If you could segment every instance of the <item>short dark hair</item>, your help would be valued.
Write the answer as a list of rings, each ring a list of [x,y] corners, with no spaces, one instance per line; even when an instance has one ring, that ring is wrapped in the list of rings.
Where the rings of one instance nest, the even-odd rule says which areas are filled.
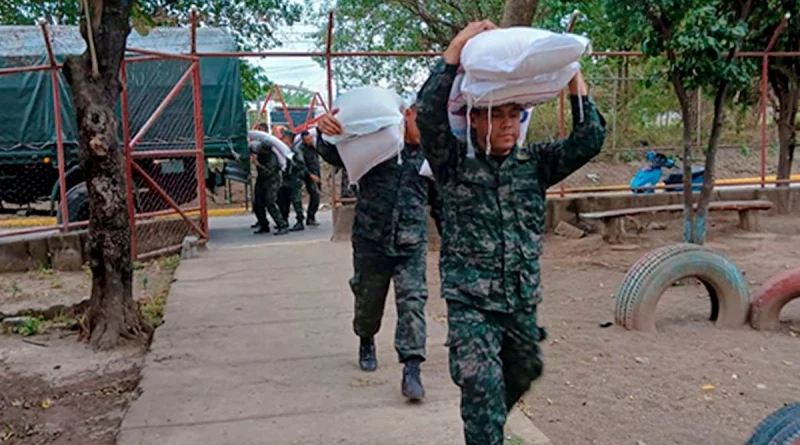
[[[307,130],[305,130],[301,132],[301,137],[304,137],[310,135],[310,132]]]
[[[257,124],[257,129],[263,131],[267,131],[268,129],[268,127],[266,123],[262,122]]]

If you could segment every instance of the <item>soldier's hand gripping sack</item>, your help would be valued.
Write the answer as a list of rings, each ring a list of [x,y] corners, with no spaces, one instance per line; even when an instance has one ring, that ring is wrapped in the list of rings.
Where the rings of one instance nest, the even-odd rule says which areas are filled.
[[[343,129],[343,134],[332,136],[323,134],[324,140],[335,145],[344,164],[351,184],[357,183],[362,176],[379,164],[399,154],[404,145],[404,116],[402,111],[406,105],[403,99],[394,92],[378,87],[355,88],[338,97],[333,106],[340,110],[336,117]]]

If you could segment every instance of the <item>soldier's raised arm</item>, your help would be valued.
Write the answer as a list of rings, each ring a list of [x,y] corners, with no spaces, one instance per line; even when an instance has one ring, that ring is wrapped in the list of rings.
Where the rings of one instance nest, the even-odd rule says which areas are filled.
[[[317,124],[318,134],[318,142],[316,145],[316,150],[325,161],[336,167],[344,168],[344,164],[337,150],[336,146],[325,141],[322,136],[325,135],[331,136],[341,134],[343,130],[340,122],[335,117],[339,110],[335,109],[321,117]]]
[[[573,130],[568,138],[550,143],[541,144],[531,147],[531,153],[539,158],[540,176],[548,187],[555,185],[567,177],[587,163],[601,151],[606,135],[606,123],[588,93],[588,86],[579,72],[569,85],[573,122]]]
[[[450,93],[460,63],[461,51],[469,39],[486,30],[494,29],[495,25],[488,21],[472,22],[454,38],[432,71],[431,75],[425,83],[418,95],[417,105],[419,110],[417,120],[421,135],[423,149],[435,175],[439,176],[443,166],[464,153],[458,153],[465,149],[465,145],[460,143],[452,134],[449,124],[447,106]]]

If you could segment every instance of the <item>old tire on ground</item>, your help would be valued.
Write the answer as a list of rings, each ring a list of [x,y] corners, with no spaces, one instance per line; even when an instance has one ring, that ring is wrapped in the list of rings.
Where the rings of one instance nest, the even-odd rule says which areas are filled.
[[[766,417],[755,429],[752,436],[745,445],[795,445],[800,443],[800,403],[794,403],[778,410]]]
[[[774,276],[762,285],[755,295],[751,307],[751,324],[754,329],[763,331],[768,330],[778,330],[780,326],[780,313],[783,307],[791,301],[800,297],[800,267]]]
[[[721,253],[702,246],[691,244],[679,244],[661,248],[651,252],[640,259],[628,272],[618,291],[616,298],[616,323],[628,329],[653,332],[656,330],[655,321],[655,310],[661,295],[676,282],[682,279],[694,277],[701,281],[709,293],[711,301],[711,320],[716,320],[716,326],[720,328],[731,328],[746,324],[750,304],[748,287],[738,267]]]

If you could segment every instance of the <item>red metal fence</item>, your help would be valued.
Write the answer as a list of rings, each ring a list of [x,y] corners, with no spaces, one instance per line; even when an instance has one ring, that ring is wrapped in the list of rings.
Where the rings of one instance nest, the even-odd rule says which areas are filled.
[[[200,58],[194,55],[168,54],[143,49],[128,48],[128,55],[121,65],[120,76],[123,87],[120,99],[121,141],[125,151],[126,183],[129,217],[132,222],[131,240],[134,257],[141,259],[179,251],[185,235],[193,235],[202,240],[208,240],[208,221],[205,179],[204,137],[199,64]],[[22,235],[79,229],[88,226],[88,209],[86,205],[72,206],[77,202],[88,203],[85,183],[79,167],[77,152],[77,137],[73,123],[65,113],[65,101],[69,100],[65,79],[53,48],[53,39],[46,26],[41,25],[48,64],[0,68],[0,76],[24,76],[43,71],[49,71],[52,86],[53,110],[47,110],[46,114],[52,114],[55,131],[55,152],[57,172],[52,199],[57,203],[57,219],[39,218],[40,224],[31,228],[3,230],[0,237],[12,239]],[[149,63],[151,70],[156,63],[158,74],[150,88],[132,91],[128,88],[129,72],[137,63]],[[32,191],[29,195],[28,212],[47,214],[46,198],[41,191]],[[19,174],[19,181],[45,181],[50,172],[40,168],[32,175]],[[42,190],[42,184],[21,184],[17,187]],[[65,120],[70,129],[70,144],[65,143]],[[18,169],[28,168],[33,161],[23,160]],[[45,156],[44,163],[52,170],[52,160]],[[19,79],[23,87],[29,79]],[[36,102],[32,96],[27,102]]]

